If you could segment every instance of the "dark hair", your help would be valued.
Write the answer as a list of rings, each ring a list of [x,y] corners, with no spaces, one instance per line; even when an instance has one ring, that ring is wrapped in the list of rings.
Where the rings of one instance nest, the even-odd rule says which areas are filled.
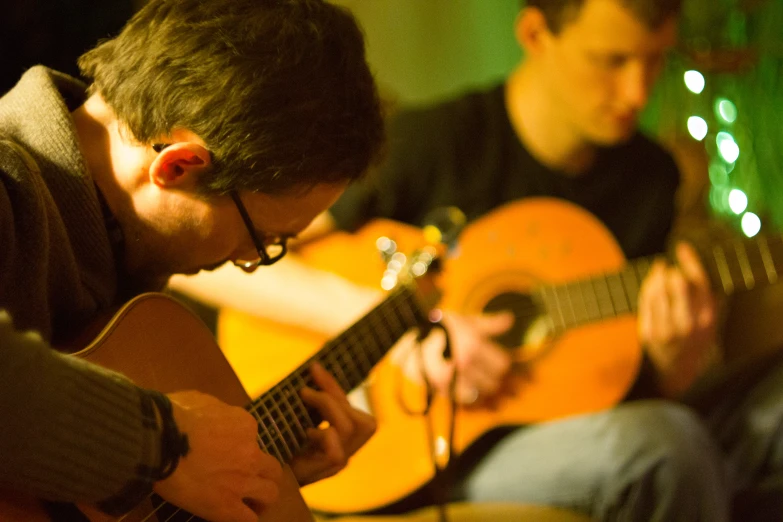
[[[644,24],[651,29],[656,29],[672,16],[677,15],[680,10],[682,0],[617,0],[625,6]],[[586,0],[528,0],[522,4],[539,9],[544,15],[550,31],[557,35],[567,23],[575,19],[578,15]]]
[[[383,115],[375,83],[366,61],[363,35],[350,12],[321,0],[150,0],[128,23],[117,37],[103,42],[78,60],[83,74],[94,81],[90,91],[99,93],[136,140],[146,145],[180,127],[200,135],[211,152],[214,166],[200,183],[202,192],[223,194],[235,189],[278,193],[322,183],[357,180],[378,157],[384,141]]]

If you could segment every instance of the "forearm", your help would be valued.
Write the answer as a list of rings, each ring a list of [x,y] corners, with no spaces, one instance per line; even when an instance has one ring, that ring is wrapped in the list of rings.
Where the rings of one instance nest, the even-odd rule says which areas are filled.
[[[171,287],[213,307],[234,309],[253,315],[319,332],[331,337],[344,330],[378,303],[382,296],[381,289],[374,290],[359,286],[338,275],[306,265],[294,255],[289,255],[275,265],[261,268],[252,274],[246,274],[229,263],[212,272],[202,272],[195,276],[174,276],[170,281]]]
[[[4,424],[0,437],[0,482],[5,487],[32,494],[43,499],[95,503],[108,512],[121,511],[121,506],[152,489],[150,471],[156,470],[160,461],[160,433],[154,418],[154,409],[142,408],[145,392],[118,375],[101,369],[75,357],[62,355],[51,349],[36,334],[15,332],[6,313],[0,311],[0,387],[0,416]]]

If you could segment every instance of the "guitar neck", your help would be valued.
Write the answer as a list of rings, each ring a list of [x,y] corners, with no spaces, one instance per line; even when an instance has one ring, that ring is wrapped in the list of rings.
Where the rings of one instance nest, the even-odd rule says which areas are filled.
[[[650,257],[638,259],[628,264],[620,271],[558,285],[546,285],[539,288],[538,293],[549,318],[555,331],[561,331],[585,324],[636,312],[638,307],[638,297],[641,284],[655,258]]]
[[[413,287],[403,285],[398,287],[379,305],[339,336],[325,344],[321,350],[286,378],[250,404],[247,409],[257,418],[259,426],[259,441],[263,450],[285,463],[301,452],[307,440],[307,429],[318,425],[321,419],[316,412],[305,406],[298,393],[304,387],[316,387],[308,369],[313,362],[319,362],[338,382],[346,393],[357,386],[367,377],[371,370],[406,331],[421,324],[427,316],[419,304]]]
[[[539,295],[555,329],[560,331],[592,322],[637,312],[640,287],[655,258],[647,257],[628,263],[621,271],[559,285],[542,286],[539,290]],[[715,291],[728,295],[777,282],[779,271],[783,270],[783,236],[776,235],[745,239],[737,239],[725,244],[715,244],[701,260]]]
[[[725,245],[717,245],[712,248],[711,257],[705,266],[711,279],[717,288],[727,295],[776,283],[779,277],[779,273],[783,268],[783,236],[778,234],[760,236],[750,239],[737,239]]]

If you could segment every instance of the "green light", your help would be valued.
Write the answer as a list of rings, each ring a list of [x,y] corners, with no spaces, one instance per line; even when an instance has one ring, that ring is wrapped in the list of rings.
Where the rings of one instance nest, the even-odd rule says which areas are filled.
[[[702,118],[697,116],[692,116],[688,118],[687,125],[689,132],[693,138],[699,141],[704,139],[708,132],[708,125],[706,121]]]
[[[709,166],[709,175],[710,181],[713,185],[720,186],[724,186],[728,183],[729,179],[728,173],[723,165],[716,163],[714,163]]]
[[[733,189],[729,192],[728,199],[728,203],[729,207],[735,214],[739,215],[747,209],[748,203],[748,199],[746,194],[741,190],[737,189]]]
[[[739,158],[740,150],[733,137],[729,132],[719,132],[716,137],[716,145],[721,156],[727,163],[732,164]]]
[[[710,190],[710,196],[709,196],[711,207],[716,211],[720,213],[724,213],[728,211],[728,188],[722,187],[712,186]]]
[[[703,75],[698,71],[694,70],[689,70],[684,73],[684,81],[687,88],[692,92],[696,94],[700,94],[704,90],[705,84],[705,79]]]
[[[760,231],[761,227],[761,222],[759,217],[755,214],[751,212],[746,212],[741,219],[741,227],[744,234],[748,237],[754,237]]]
[[[709,201],[712,208],[717,212],[721,212],[721,195],[720,190],[713,187],[709,193]]]
[[[731,101],[725,98],[718,98],[715,103],[714,107],[716,116],[717,117],[723,120],[727,123],[733,123],[737,117],[737,108]]]

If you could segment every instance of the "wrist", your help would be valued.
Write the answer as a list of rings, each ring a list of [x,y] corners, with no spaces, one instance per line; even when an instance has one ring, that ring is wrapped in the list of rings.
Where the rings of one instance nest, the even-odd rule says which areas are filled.
[[[160,464],[154,474],[154,479],[159,481],[168,478],[176,469],[181,458],[187,455],[189,451],[189,442],[187,434],[180,431],[173,414],[173,409],[171,401],[166,395],[156,391],[151,391],[149,396],[153,404],[160,434]]]

